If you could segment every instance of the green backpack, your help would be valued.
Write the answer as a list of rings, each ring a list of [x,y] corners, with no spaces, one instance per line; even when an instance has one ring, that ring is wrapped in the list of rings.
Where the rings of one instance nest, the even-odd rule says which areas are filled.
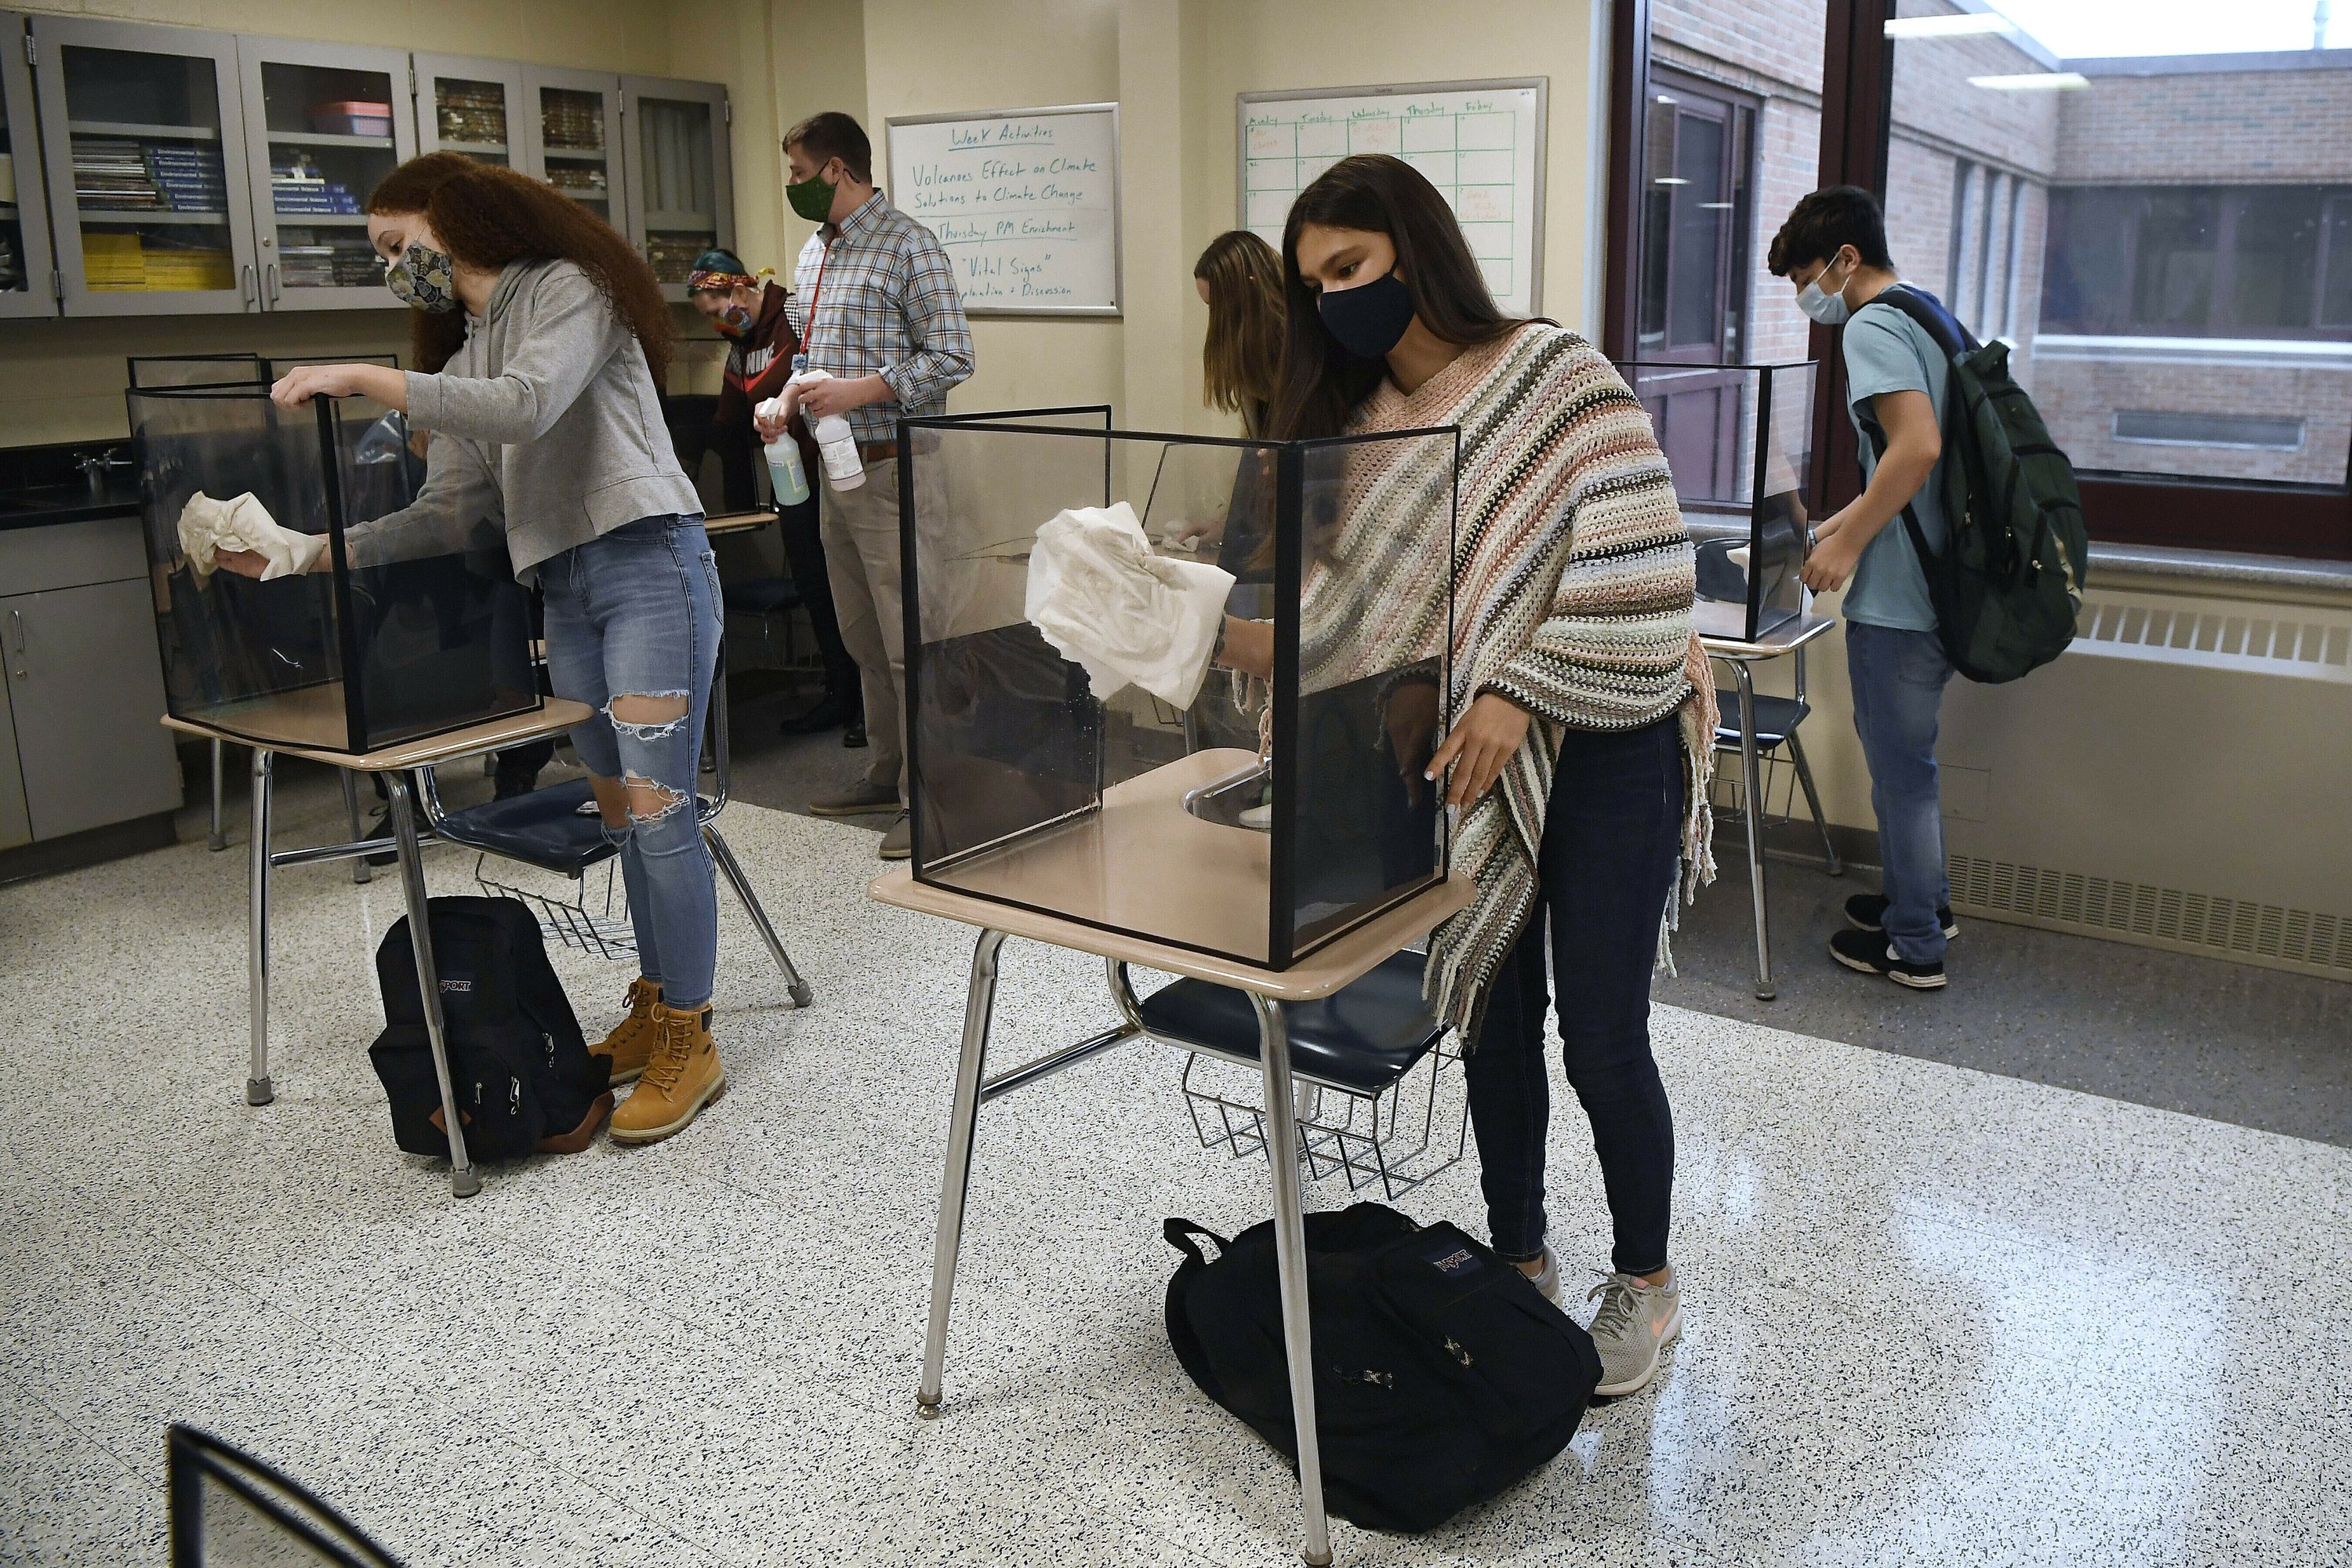
[[[1942,498],[1948,535],[1943,553],[1932,552],[1910,505],[1901,513],[1924,572],[1942,647],[1958,673],[1982,684],[2011,681],[2059,657],[2076,635],[2089,541],[2072,463],[2052,441],[2043,418],[2011,373],[2007,343],[1979,344],[1931,294],[1900,284],[1875,297],[1916,321],[1945,353],[1950,366],[1943,427]],[[1887,439],[1874,421],[1864,420],[1875,450],[1883,459]]]

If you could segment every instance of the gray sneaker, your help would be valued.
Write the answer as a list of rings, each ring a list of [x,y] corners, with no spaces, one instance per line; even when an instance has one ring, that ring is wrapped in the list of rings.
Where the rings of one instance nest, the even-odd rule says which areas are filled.
[[[1561,1286],[1556,1256],[1547,1243],[1543,1249],[1540,1259],[1542,1267],[1539,1273],[1529,1278],[1542,1295],[1556,1306],[1559,1304]]]
[[[1602,1372],[1595,1394],[1614,1397],[1637,1393],[1654,1378],[1662,1350],[1680,1335],[1679,1283],[1672,1275],[1664,1285],[1649,1286],[1634,1276],[1612,1272],[1588,1293],[1588,1300],[1599,1300],[1600,1305],[1588,1328],[1600,1356]]]

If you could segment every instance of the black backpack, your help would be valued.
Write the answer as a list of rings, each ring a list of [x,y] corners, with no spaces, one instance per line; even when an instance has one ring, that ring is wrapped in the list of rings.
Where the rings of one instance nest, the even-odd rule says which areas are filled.
[[[1875,297],[1919,324],[1945,353],[1949,367],[1944,421],[1943,508],[1949,533],[1941,555],[1930,551],[1913,509],[1906,503],[1902,515],[1926,578],[1944,652],[1958,673],[1978,682],[1999,683],[2015,679],[2065,652],[2075,635],[2088,553],[2087,531],[2072,463],[2052,440],[2042,416],[2011,373],[2008,344],[1979,344],[1932,294],[1899,284]],[[1865,428],[1881,459],[1887,445],[1884,430],[1865,417]]]
[[[1448,1223],[1422,1227],[1395,1209],[1367,1203],[1305,1216],[1317,1422],[1328,1507],[1365,1529],[1414,1533],[1434,1528],[1466,1506],[1494,1496],[1555,1456],[1573,1437],[1601,1373],[1591,1338],[1520,1271]],[[1228,1242],[1192,1222],[1170,1218],[1163,1234],[1185,1257],[1166,1292],[1167,1330],[1179,1360],[1204,1394],[1250,1426],[1297,1467],[1297,1443],[1281,1316],[1273,1222],[1255,1225]],[[1208,1262],[1194,1238],[1215,1241],[1223,1255]]]
[[[589,1055],[578,1022],[547,958],[536,919],[522,901],[509,898],[438,897],[427,901],[451,1079],[470,1160],[507,1160],[539,1152],[571,1152],[585,1147],[612,1108],[609,1054]],[[449,1151],[416,977],[409,921],[404,917],[386,933],[374,958],[388,1026],[370,1047],[371,1059],[388,1096],[397,1146],[406,1152],[446,1158]]]

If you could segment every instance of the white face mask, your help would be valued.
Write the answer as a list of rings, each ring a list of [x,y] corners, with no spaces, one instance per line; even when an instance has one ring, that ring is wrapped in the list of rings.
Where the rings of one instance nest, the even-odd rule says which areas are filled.
[[[1805,316],[1821,324],[1834,327],[1846,321],[1853,312],[1843,297],[1843,289],[1853,279],[1852,272],[1835,292],[1823,291],[1821,280],[1828,275],[1831,267],[1825,265],[1821,274],[1798,292],[1796,305]]]

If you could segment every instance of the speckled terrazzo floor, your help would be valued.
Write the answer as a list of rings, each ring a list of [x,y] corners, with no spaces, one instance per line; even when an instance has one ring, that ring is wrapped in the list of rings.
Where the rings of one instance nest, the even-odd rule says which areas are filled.
[[[985,1112],[942,1422],[918,1424],[911,1403],[967,932],[867,904],[873,835],[747,807],[727,823],[819,997],[794,1014],[733,906],[723,904],[719,1036],[734,1089],[689,1135],[646,1151],[612,1149],[493,1171],[480,1197],[455,1205],[438,1171],[394,1152],[363,1047],[378,1025],[370,956],[398,895],[327,867],[280,873],[276,1105],[243,1106],[243,858],[182,848],[0,891],[0,995],[16,1058],[0,1086],[0,1562],[87,1564],[162,1562],[162,1426],[193,1420],[306,1479],[411,1563],[1268,1563],[1295,1561],[1295,1489],[1267,1453],[1182,1380],[1160,1324],[1167,1214],[1236,1228],[1266,1212],[1264,1170],[1198,1150],[1176,1094],[1176,1057],[1131,1046]],[[2352,1544],[2352,1151],[1662,1007],[1656,1030],[1680,1129],[1679,1254],[1688,1333],[1652,1391],[1597,1410],[1569,1453],[1528,1483],[1433,1535],[1407,1541],[1337,1529],[1340,1562],[1403,1563],[2347,1563]],[[1092,964],[1019,944],[1009,948],[994,1058],[1005,1064],[1108,1021]],[[1572,1265],[1602,1257],[1596,1175],[1570,1101],[1554,1125],[1553,1239]],[[1402,1205],[1475,1226],[1475,1173],[1466,1163]],[[559,961],[592,1024],[621,982],[612,967]],[[289,804],[285,841],[327,831],[335,797],[313,788]],[[435,887],[461,891],[471,858],[434,854]]]

